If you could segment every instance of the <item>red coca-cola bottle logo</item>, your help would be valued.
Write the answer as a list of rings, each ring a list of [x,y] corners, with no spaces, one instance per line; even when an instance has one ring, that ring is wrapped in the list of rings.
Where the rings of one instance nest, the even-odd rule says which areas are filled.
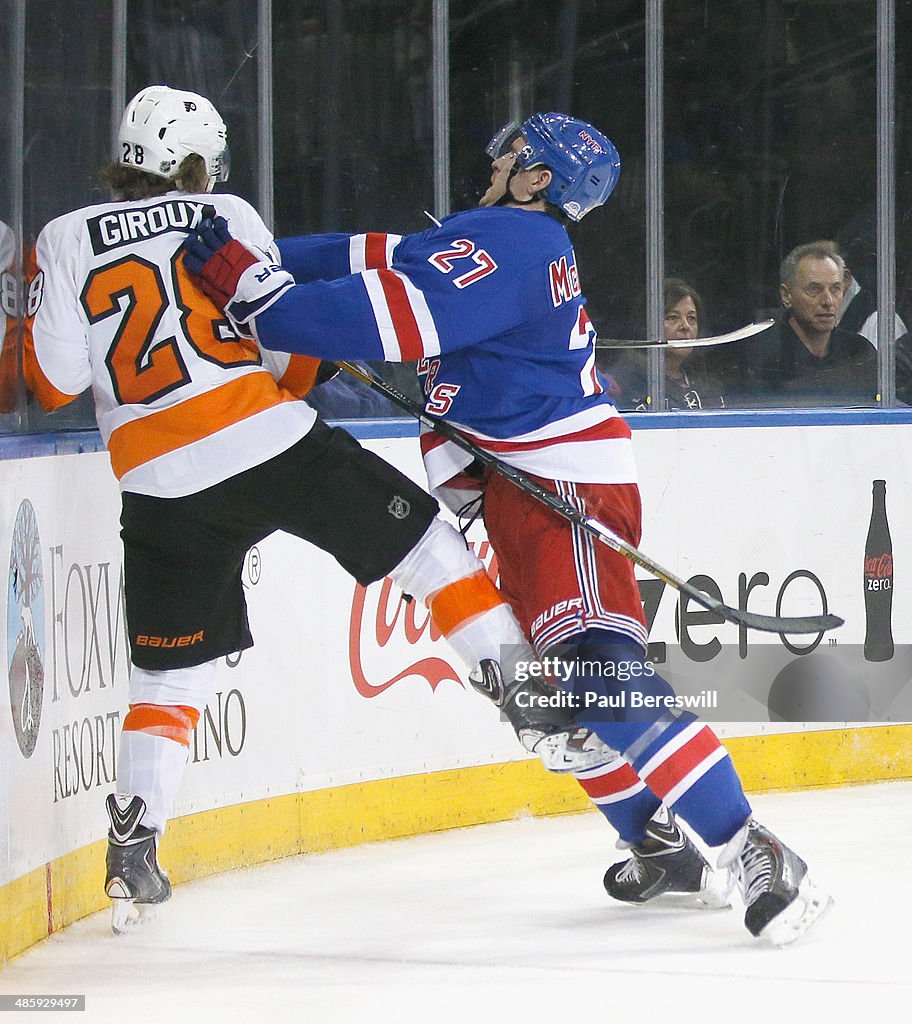
[[[892,554],[888,553],[872,556],[866,556],[864,562],[864,574],[866,579],[882,579],[892,577],[893,573],[893,561]]]

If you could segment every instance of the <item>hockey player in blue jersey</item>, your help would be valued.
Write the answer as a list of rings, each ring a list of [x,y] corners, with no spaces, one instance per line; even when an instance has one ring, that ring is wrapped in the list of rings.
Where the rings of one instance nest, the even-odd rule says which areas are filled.
[[[614,145],[589,123],[549,112],[503,128],[489,145],[493,174],[478,208],[453,215],[424,232],[403,236],[379,233],[318,235],[280,240],[281,266],[232,238],[224,221],[204,226],[189,238],[184,260],[206,293],[264,347],[322,357],[415,362],[423,380],[427,412],[446,418],[475,442],[600,520],[634,546],[640,541],[641,513],[630,431],[599,383],[595,370],[595,333],[586,312],[574,250],[561,219],[577,221],[609,198],[621,166]],[[689,715],[616,711],[578,718],[621,755],[607,765],[576,776],[617,831],[630,858],[608,869],[604,883],[610,895],[636,904],[675,891],[701,898],[727,874],[737,879],[746,907],[745,926],[778,946],[798,938],[825,911],[830,898],[811,884],[803,860],[753,818],[732,761],[710,728]],[[575,696],[613,703],[632,675],[611,670],[620,664],[644,665],[646,625],[632,564],[538,503],[497,473],[473,474],[469,454],[430,432],[421,438],[430,485],[440,497],[461,505],[472,491],[484,491],[484,523],[500,564],[502,590],[540,657],[559,649],[566,661],[579,667],[570,685]],[[673,694],[665,680],[641,671],[633,674],[638,688],[657,698]],[[675,818],[685,820],[707,847],[719,848],[716,875]]]

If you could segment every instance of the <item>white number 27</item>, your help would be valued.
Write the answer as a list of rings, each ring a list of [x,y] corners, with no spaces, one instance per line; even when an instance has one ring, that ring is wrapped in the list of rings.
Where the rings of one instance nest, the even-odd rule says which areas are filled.
[[[476,266],[451,280],[457,288],[462,289],[486,277],[497,269],[497,264],[487,251],[476,247],[474,242],[468,239],[456,239],[449,248],[434,253],[427,259],[435,268],[445,274],[452,273],[454,261],[461,259],[470,259]]]

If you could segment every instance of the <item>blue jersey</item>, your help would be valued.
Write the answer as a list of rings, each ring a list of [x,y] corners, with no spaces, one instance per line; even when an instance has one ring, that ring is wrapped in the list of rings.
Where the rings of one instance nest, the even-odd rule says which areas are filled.
[[[547,214],[506,207],[474,209],[447,217],[441,225],[407,237],[387,234],[317,235],[278,241],[283,264],[299,283],[256,319],[257,340],[266,347],[336,359],[347,358],[415,362],[424,382],[427,411],[452,421],[476,441],[517,467],[544,477],[607,483],[627,483],[636,480],[627,427],[600,386],[595,370],[595,331],[586,313],[574,251],[565,229]],[[466,462],[466,455],[434,438],[425,443],[426,453],[440,448],[427,464],[433,487]]]

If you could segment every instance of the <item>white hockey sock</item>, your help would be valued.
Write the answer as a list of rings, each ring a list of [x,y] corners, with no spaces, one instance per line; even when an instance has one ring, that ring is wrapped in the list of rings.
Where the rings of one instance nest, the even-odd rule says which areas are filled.
[[[124,721],[118,758],[117,794],[140,796],[147,805],[141,824],[163,833],[187,763],[193,728],[215,689],[217,662],[211,661],[201,665],[166,671],[155,671],[132,667],[130,681],[130,711]]]
[[[432,595],[448,584],[484,569],[481,562],[467,547],[464,538],[451,526],[439,518],[434,520],[417,544],[389,574],[404,592],[423,603]]]
[[[128,795],[139,795],[147,806],[140,824],[163,833],[188,760],[189,748],[170,739],[140,731],[126,731],[122,734],[117,769],[117,793]]]
[[[481,659],[491,658],[501,663],[505,679],[512,678],[516,660],[530,660],[534,656],[511,609],[487,575],[481,562],[466,546],[464,538],[452,527],[438,518],[431,525],[418,544],[389,575],[408,594],[428,605],[435,623],[470,671]]]
[[[535,655],[525,638],[511,609],[504,603],[489,609],[481,614],[470,618],[446,637],[456,653],[471,670],[482,659],[489,658],[500,662],[504,678],[509,681],[516,676],[516,662],[533,660]]]

